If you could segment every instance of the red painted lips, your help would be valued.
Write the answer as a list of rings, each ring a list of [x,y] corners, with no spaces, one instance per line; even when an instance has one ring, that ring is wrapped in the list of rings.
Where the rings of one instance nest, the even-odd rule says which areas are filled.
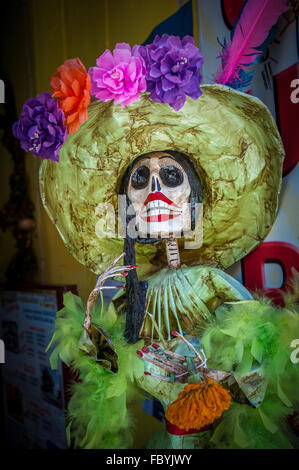
[[[158,200],[160,200],[171,206],[178,208],[180,207],[175,204],[175,203],[168,198],[162,193],[158,191],[149,194],[144,203],[144,206],[147,206],[148,203]],[[142,220],[149,222],[163,222],[169,220],[170,220],[181,215],[180,213],[177,213],[173,214],[159,214],[148,216],[145,217],[141,216]]]
[[[157,200],[160,200],[168,204],[176,207],[179,208],[176,204],[169,199],[162,193],[158,191],[157,192],[151,193],[149,194],[144,203],[145,206],[150,202]]]

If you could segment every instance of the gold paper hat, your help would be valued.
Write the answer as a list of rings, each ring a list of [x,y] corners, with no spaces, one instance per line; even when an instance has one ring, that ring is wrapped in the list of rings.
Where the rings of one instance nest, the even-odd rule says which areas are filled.
[[[259,99],[224,86],[215,85],[201,85],[202,95],[197,101],[187,97],[185,105],[177,112],[166,104],[154,102],[145,93],[138,101],[123,109],[118,105],[96,101],[88,109],[89,118],[75,134],[69,135],[59,154],[61,162],[43,161],[40,171],[40,190],[43,203],[50,218],[57,228],[70,253],[81,263],[97,274],[115,257],[123,251],[123,238],[99,238],[96,233],[96,224],[101,222],[96,210],[100,203],[110,203],[117,212],[117,193],[121,179],[128,165],[139,155],[159,150],[177,150],[189,156],[194,163],[203,184],[203,243],[200,249],[181,249],[181,262],[189,265],[208,264],[225,269],[248,254],[266,237],[275,219],[281,182],[284,152],[280,136],[275,123],[268,109]],[[141,276],[167,265],[165,255],[160,243],[156,245],[143,245],[136,243],[136,258]]]

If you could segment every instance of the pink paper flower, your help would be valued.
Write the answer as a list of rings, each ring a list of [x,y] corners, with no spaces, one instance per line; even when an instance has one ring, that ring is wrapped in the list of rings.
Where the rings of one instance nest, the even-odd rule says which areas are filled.
[[[139,46],[135,45],[131,50],[130,45],[126,43],[117,43],[112,54],[108,48],[96,61],[97,67],[91,67],[88,72],[90,76],[92,85],[91,89],[91,93],[101,100],[106,102],[113,99],[115,103],[121,103],[122,108],[136,101],[140,98],[140,93],[146,91],[146,82],[145,78],[146,70],[145,63],[142,57],[139,56],[138,51]]]

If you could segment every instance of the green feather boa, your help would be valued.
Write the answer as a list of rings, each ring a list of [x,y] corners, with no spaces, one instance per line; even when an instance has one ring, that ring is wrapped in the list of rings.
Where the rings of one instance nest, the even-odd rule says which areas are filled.
[[[72,395],[68,405],[68,419],[67,434],[69,442],[71,437],[75,448],[100,449],[118,449],[131,447],[133,440],[134,423],[127,407],[128,402],[144,398],[133,383],[144,371],[143,363],[135,352],[142,344],[129,345],[123,337],[124,325],[124,318],[118,319],[115,314],[113,308],[101,310],[98,304],[94,307],[92,315],[93,321],[109,331],[114,346],[118,355],[119,372],[116,374],[104,369],[98,364],[78,349],[78,344],[82,331],[82,326],[85,310],[80,298],[69,292],[64,295],[64,308],[57,313],[54,335],[48,348],[55,342],[56,346],[50,357],[51,368],[57,368],[58,357],[79,375],[80,382],[72,384]]]
[[[258,408],[254,408],[248,405],[233,403],[229,409],[225,411],[211,439],[211,444],[217,448],[299,448],[299,439],[292,431],[286,418],[295,411],[299,411],[299,364],[294,364],[290,357],[292,352],[291,343],[293,339],[299,338],[299,316],[295,308],[275,308],[271,302],[265,299],[257,301],[249,301],[234,303],[229,309],[225,306],[219,308],[216,312],[216,317],[204,331],[201,342],[208,359],[207,363],[208,367],[220,370],[233,371],[239,375],[244,375],[254,366],[263,365],[265,376],[268,382],[266,394],[262,404]]]
[[[263,299],[257,301],[240,301],[229,306],[225,305],[217,309],[215,317],[202,333],[201,342],[208,359],[208,367],[220,370],[233,371],[239,375],[246,374],[252,366],[263,364],[268,383],[266,395],[262,404],[257,408],[242,404],[233,403],[223,415],[211,436],[208,447],[219,448],[299,448],[299,440],[288,424],[287,417],[295,411],[299,411],[299,364],[293,364],[290,359],[292,340],[299,338],[299,317],[291,301],[287,308],[274,308],[270,301]],[[72,437],[75,447],[116,449],[131,447],[133,440],[133,422],[127,407],[129,401],[143,398],[136,386],[136,379],[142,376],[144,369],[143,364],[136,354],[136,350],[143,346],[141,341],[134,345],[129,344],[123,339],[124,325],[124,318],[116,316],[113,307],[107,308],[100,315],[100,307],[96,305],[93,312],[93,321],[109,331],[119,359],[119,372],[114,374],[104,369],[78,349],[78,344],[82,331],[84,308],[80,298],[68,292],[64,297],[64,308],[57,313],[54,335],[50,344],[57,343],[50,358],[51,366],[56,368],[58,358],[78,372],[80,381],[72,386],[72,395],[68,407],[68,430]]]

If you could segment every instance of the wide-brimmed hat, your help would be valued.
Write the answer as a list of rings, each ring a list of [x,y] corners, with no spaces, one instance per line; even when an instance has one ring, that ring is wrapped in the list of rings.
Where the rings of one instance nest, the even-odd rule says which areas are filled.
[[[222,268],[227,268],[250,252],[266,237],[275,219],[282,174],[283,146],[275,123],[267,107],[257,98],[220,85],[202,85],[202,97],[196,100],[187,97],[185,105],[177,112],[165,103],[154,102],[144,93],[139,100],[124,108],[111,102],[94,101],[88,108],[88,119],[76,133],[69,135],[59,154],[60,160],[58,164],[48,160],[43,162],[40,169],[40,188],[42,200],[47,212],[71,254],[81,263],[97,274],[115,257],[123,251],[123,238],[117,236],[117,219],[115,223],[116,233],[100,239],[96,227],[105,223],[100,213],[103,203],[117,212],[118,200],[117,195],[121,179],[128,165],[138,156],[149,152],[165,150],[176,150],[186,154],[193,162],[203,183],[203,242],[201,248],[185,250],[182,238],[180,242],[181,263],[188,265],[207,264]],[[136,259],[141,276],[167,265],[163,244],[147,245],[136,243]]]

